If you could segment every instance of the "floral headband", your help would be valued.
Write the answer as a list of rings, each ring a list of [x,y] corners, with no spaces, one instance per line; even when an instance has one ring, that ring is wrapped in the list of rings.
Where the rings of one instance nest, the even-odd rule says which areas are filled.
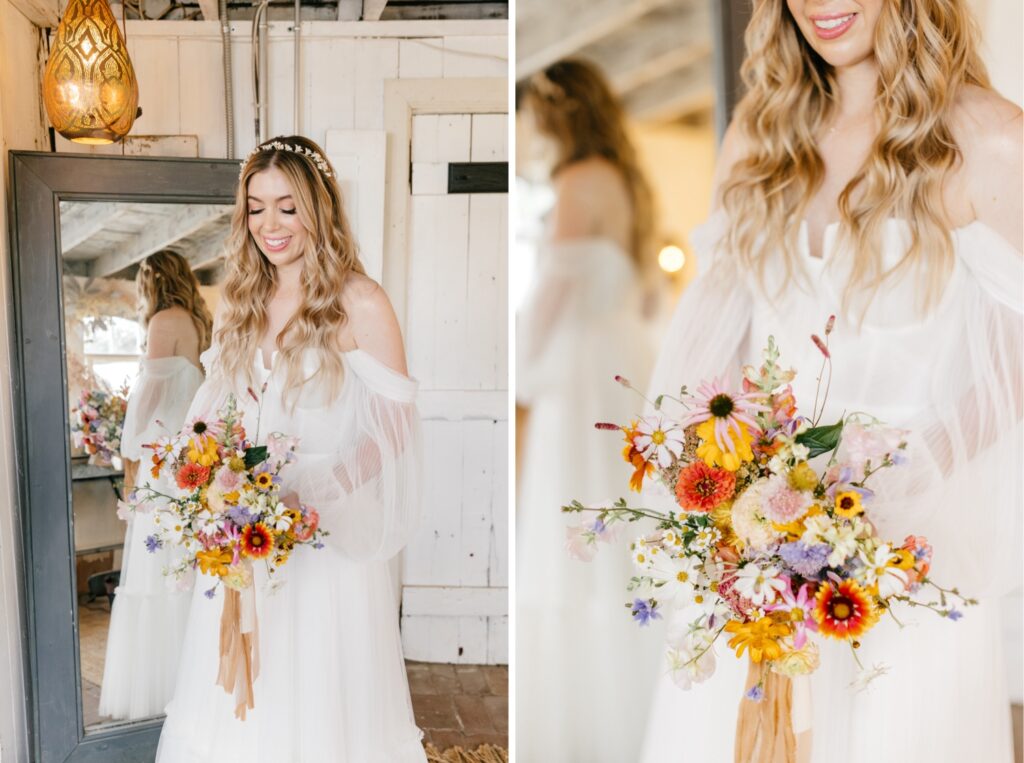
[[[334,177],[327,162],[321,154],[297,144],[293,145],[282,143],[278,141],[273,141],[256,147],[248,154],[242,162],[239,174],[239,178],[241,179],[244,168],[252,157],[262,151],[269,151],[273,150],[293,152],[310,159],[325,178]]]

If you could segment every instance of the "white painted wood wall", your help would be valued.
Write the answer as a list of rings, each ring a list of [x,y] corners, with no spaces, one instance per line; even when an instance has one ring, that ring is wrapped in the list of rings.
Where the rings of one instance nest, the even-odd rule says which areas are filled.
[[[508,194],[447,194],[448,163],[452,162],[507,161],[507,114],[416,114],[412,126],[412,199],[410,207],[408,306],[409,365],[422,384],[429,505],[441,509],[431,513],[405,555],[403,639],[408,658],[473,663],[504,663],[508,662],[507,361],[507,266]]]
[[[508,663],[508,651],[507,194],[447,195],[445,185],[417,183],[408,208],[405,332],[411,373],[420,380],[426,456],[425,520],[403,559],[403,640],[408,658],[443,662]],[[302,27],[302,132],[321,144],[335,164],[368,272],[380,280],[383,269],[386,170],[393,147],[384,116],[385,81],[399,79],[508,77],[507,24],[503,21],[402,22],[309,22]],[[128,22],[128,45],[139,79],[142,114],[131,133],[142,135],[196,134],[200,156],[223,158],[226,146],[219,27],[215,22]],[[414,115],[411,162],[444,173],[448,161],[507,161],[507,114]],[[293,133],[293,49],[289,23],[273,22],[270,31],[269,136]],[[243,156],[255,145],[248,22],[232,23],[236,156]],[[58,150],[82,152],[83,148],[58,138]]]

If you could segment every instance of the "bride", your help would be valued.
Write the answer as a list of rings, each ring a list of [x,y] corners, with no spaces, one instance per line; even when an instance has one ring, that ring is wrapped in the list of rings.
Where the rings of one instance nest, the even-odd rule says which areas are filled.
[[[845,644],[822,643],[821,666],[810,678],[813,763],[976,761],[1007,763],[1012,759],[1009,701],[1002,656],[1001,597],[1021,586],[1022,246],[1022,112],[992,90],[977,51],[976,32],[963,0],[758,0],[746,34],[745,95],[724,140],[715,186],[715,213],[692,237],[703,271],[681,300],[650,387],[666,393],[730,371],[735,385],[741,363],[756,362],[767,335],[775,335],[785,364],[801,371],[793,386],[798,404],[809,411],[821,358],[809,339],[833,312],[839,318],[830,343],[835,371],[824,421],[836,421],[846,412],[867,411],[911,432],[910,463],[881,476],[871,517],[884,537],[926,536],[934,548],[933,578],[981,600],[956,622],[912,609],[902,630],[886,617],[857,650],[864,666],[889,668],[861,692],[850,686],[858,670]],[[642,761],[730,762],[746,665],[719,646],[718,674],[686,693],[664,678],[657,691]]]
[[[196,395],[189,417],[201,421],[214,417],[230,392],[237,398],[249,438],[278,432],[299,438],[298,461],[282,471],[284,502],[300,500],[318,510],[321,528],[330,533],[322,549],[300,548],[269,582],[264,566],[254,565],[258,647],[253,708],[239,721],[234,698],[217,685],[219,634],[223,586],[212,592],[216,580],[201,574],[197,580],[173,700],[169,703],[157,755],[159,763],[307,763],[425,763],[426,758],[412,714],[388,560],[402,548],[415,516],[420,486],[419,421],[415,405],[416,383],[408,377],[398,322],[384,291],[362,271],[334,172],[318,145],[302,137],[286,137],[261,144],[243,163],[229,244],[228,269],[212,347],[202,356],[208,378]]]
[[[623,586],[630,569],[625,536],[588,563],[567,557],[564,520],[557,508],[575,497],[600,502],[625,493],[625,469],[614,441],[593,429],[596,421],[626,419],[636,411],[636,397],[613,382],[617,373],[643,388],[653,365],[654,349],[642,305],[654,225],[651,194],[627,134],[623,110],[599,71],[583,61],[560,61],[535,74],[521,86],[518,118],[532,127],[538,143],[546,143],[557,197],[530,290],[518,317],[517,403],[529,412],[517,433],[522,449],[517,522],[516,759],[525,763],[619,763],[633,758],[642,736],[656,668],[657,635],[640,629],[623,605],[630,599]]]
[[[198,282],[187,261],[178,253],[168,250],[154,253],[141,262],[137,277],[139,308],[146,337],[146,357],[141,360],[139,374],[129,397],[121,441],[126,495],[135,487],[140,463],[150,460],[144,446],[181,429],[192,399],[203,379],[198,357],[210,344],[212,324],[210,313],[199,291]],[[145,538],[156,530],[150,514],[129,516],[124,546],[120,580],[112,607],[99,708],[101,716],[134,720],[161,714],[173,690],[178,654],[187,616],[189,591],[169,591],[161,567],[168,561],[166,552],[145,553]]]

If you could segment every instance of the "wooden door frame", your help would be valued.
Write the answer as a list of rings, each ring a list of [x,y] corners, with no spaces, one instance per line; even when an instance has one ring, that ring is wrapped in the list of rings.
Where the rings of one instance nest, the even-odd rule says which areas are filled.
[[[409,260],[408,226],[412,195],[410,164],[413,117],[418,114],[507,113],[509,106],[508,79],[504,77],[490,78],[435,78],[388,80],[384,81],[384,125],[388,141],[385,190],[386,196],[383,273],[383,285],[391,300],[403,330],[407,319],[407,276]]]

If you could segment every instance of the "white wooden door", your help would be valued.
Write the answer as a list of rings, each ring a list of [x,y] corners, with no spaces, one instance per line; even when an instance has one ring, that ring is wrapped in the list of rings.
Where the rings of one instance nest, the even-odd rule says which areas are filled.
[[[508,662],[507,349],[507,193],[448,193],[449,162],[507,162],[507,114],[428,114],[412,116],[411,197],[409,205],[406,333],[410,372],[421,381],[420,403],[424,420],[426,485],[424,522],[404,556],[402,630],[406,657],[417,660],[495,664]]]

